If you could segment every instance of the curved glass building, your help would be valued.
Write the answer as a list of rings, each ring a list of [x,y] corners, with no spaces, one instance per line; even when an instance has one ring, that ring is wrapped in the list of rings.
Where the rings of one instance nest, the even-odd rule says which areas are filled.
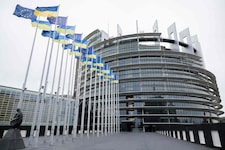
[[[120,36],[110,39],[104,31],[96,30],[91,33],[87,36],[85,38],[93,48],[118,76],[119,80],[120,119],[121,125],[121,129],[125,131],[137,130],[142,131],[147,131],[159,124],[189,124],[212,123],[216,123],[219,119],[219,115],[224,114],[221,110],[222,106],[220,103],[221,101],[215,77],[211,72],[205,69],[200,45],[196,36],[190,37],[189,30],[187,29],[179,33],[180,40],[177,39],[175,23],[168,28],[168,38],[161,37],[161,33],[155,31],[152,33],[138,33]]]

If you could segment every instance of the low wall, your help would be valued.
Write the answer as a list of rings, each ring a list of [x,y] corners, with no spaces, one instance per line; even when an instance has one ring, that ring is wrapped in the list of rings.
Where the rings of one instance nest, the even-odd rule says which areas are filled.
[[[21,126],[20,129],[22,137],[28,137],[30,136],[31,126]],[[9,128],[10,130],[11,126],[0,126],[0,138],[4,137],[3,136],[8,130]],[[44,136],[45,130],[45,126],[41,126],[40,128],[40,132],[39,136]],[[60,126],[60,134],[64,133],[63,132],[63,126]],[[69,126],[69,134],[71,134],[72,130],[72,126]],[[50,135],[51,127],[52,126],[49,126],[48,128],[48,132]],[[56,125],[54,133],[56,136],[57,127]]]
[[[157,125],[156,128],[156,132],[157,132],[163,135],[169,136],[182,140],[188,141],[194,143],[205,145],[209,147],[217,147],[215,148],[225,149],[225,123],[219,123],[215,124],[208,124],[188,125]]]

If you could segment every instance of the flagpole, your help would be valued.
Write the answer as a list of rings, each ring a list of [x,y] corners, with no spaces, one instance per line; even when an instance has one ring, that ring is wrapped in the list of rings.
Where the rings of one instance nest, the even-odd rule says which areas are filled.
[[[76,60],[78,59],[74,59],[76,58],[72,56],[73,61],[72,65],[73,63],[72,76],[72,83],[70,89],[71,87],[70,92],[71,100],[69,104],[69,113],[67,125],[68,135],[69,133],[69,127],[71,112],[71,104],[74,102],[75,105],[75,97],[74,100],[72,94],[74,93],[75,79],[75,73],[76,75],[75,70],[76,72],[75,68],[77,61]]]
[[[39,104],[41,92],[42,87],[43,88],[42,84],[44,76],[44,75],[46,64],[48,52],[49,49],[50,37],[48,39],[47,47],[45,55],[44,62],[42,70],[41,80],[40,82],[39,89],[38,93],[39,93],[38,97],[36,101],[34,113],[32,124],[31,129],[29,141],[30,140],[31,143],[31,139],[34,133],[34,129],[37,117],[37,112]]]
[[[118,104],[117,106],[116,92],[117,94],[116,89],[116,83],[114,83],[114,88],[115,86],[114,90],[115,88],[115,132],[118,133],[118,106],[117,108]]]
[[[116,113],[115,109],[116,111],[115,102],[115,85],[112,83],[111,83],[113,87],[113,133],[115,133],[115,111]]]
[[[78,63],[76,58],[74,56],[73,58],[73,64],[72,77],[72,83],[70,89],[71,87],[71,98],[72,98],[76,99],[73,97],[73,95],[75,88],[75,80],[76,72],[75,67],[76,69],[76,64]]]
[[[113,134],[113,86],[111,82],[109,80],[109,82],[111,89],[110,93],[111,107],[111,134]]]
[[[117,85],[115,82],[115,93],[116,107],[116,133],[119,133],[119,120],[120,122],[118,114],[119,109],[118,111],[118,106],[117,93]]]
[[[34,130],[35,124],[37,117],[37,112],[39,104],[41,91],[42,87],[42,85],[44,73],[45,68],[46,64],[47,55],[48,53],[49,41],[50,37],[48,40],[46,53],[45,56],[44,63],[42,71],[41,79],[39,88],[38,97],[35,104],[34,116],[33,117],[31,129],[30,134],[29,140],[29,144],[31,144],[32,138],[34,135]],[[37,30],[38,28],[38,23],[36,28],[35,35],[35,39],[36,37]],[[28,75],[28,71],[27,70],[27,74],[26,76]],[[33,45],[32,48],[33,50]],[[34,43],[33,44],[34,46]],[[30,61],[29,62],[30,64]]]
[[[113,132],[113,87],[110,81],[109,82],[111,88],[110,93],[111,109],[111,135]]]
[[[57,51],[56,55],[55,66],[54,70],[52,83],[52,87],[50,95],[50,100],[49,104],[50,102],[49,106],[47,120],[45,128],[45,134],[47,137],[48,129],[49,121],[51,109],[52,109],[52,106],[53,96],[54,98],[53,93],[55,82],[55,78],[57,65],[58,59],[59,47],[59,43],[58,45]]]
[[[117,133],[117,107],[116,94],[116,84],[114,83],[113,82],[114,86],[114,101],[115,111],[114,116],[115,114],[115,122],[114,120],[115,126],[114,124],[115,128],[114,131],[115,129],[115,133]]]
[[[97,68],[96,66],[95,77],[94,90],[94,98],[93,111],[93,122],[92,133],[94,136],[95,132],[95,126],[96,118],[95,120],[96,114],[96,94],[97,90],[96,92],[96,87],[97,83],[96,85],[97,79]]]
[[[111,106],[110,101],[110,93],[109,95],[110,89],[110,85],[107,80],[107,87],[108,91],[107,95],[108,105],[108,115],[107,113],[108,117],[108,132],[110,135],[110,122],[111,124],[110,119],[110,104]]]
[[[76,68],[77,72],[77,85],[76,90],[75,105],[74,115],[73,130],[73,141],[76,138],[77,134],[78,118],[79,113],[80,97],[80,92],[81,76],[81,57],[77,63],[77,68],[76,66],[77,70]]]
[[[115,125],[114,126],[115,129],[114,130],[115,133],[117,133],[117,128],[116,130],[117,124],[117,116],[116,112],[117,114],[117,109],[116,96],[116,85],[117,84],[113,83],[114,87],[114,105],[115,107],[114,112],[115,110],[114,115],[115,116],[114,121]]]
[[[43,103],[44,101],[47,88],[48,78],[50,67],[52,55],[52,53],[54,45],[54,40],[53,38],[55,38],[55,32],[57,19],[56,17],[56,21],[54,25],[55,25],[53,35],[52,41],[51,45],[51,49],[49,58],[47,71],[46,76],[45,84],[44,89],[44,96],[43,94],[40,108],[40,112],[38,120],[37,128],[37,132],[38,134],[36,136],[35,145],[37,148],[39,133],[41,120],[43,108]],[[58,13],[59,13],[57,8],[57,15],[58,17]],[[54,120],[52,120],[52,123],[54,123]],[[53,131],[54,133],[54,130]]]
[[[68,113],[67,117],[66,130],[66,136],[68,136],[69,132],[69,126],[70,118],[71,114],[70,116],[71,112],[71,105],[72,99],[69,98],[68,101]]]
[[[89,139],[90,125],[90,119],[91,113],[90,115],[91,107],[91,99],[92,85],[92,71],[90,67],[90,81],[89,90],[89,94],[88,109],[88,113],[87,128],[87,136]],[[92,61],[92,58],[91,59]]]
[[[120,115],[119,102],[119,85],[120,84],[116,83],[116,95],[117,103],[117,107],[118,111],[117,109],[118,113],[117,116],[118,114],[118,132],[120,132]]]
[[[73,60],[74,58],[74,64],[73,69],[72,73],[73,71],[72,82],[73,84],[71,86],[71,93],[74,93],[75,89],[75,84],[77,84],[76,90],[78,89],[78,86],[80,89],[80,84],[78,84],[78,83],[80,79],[80,77],[79,79],[81,69],[80,64],[80,60],[78,61],[74,56]],[[73,126],[73,130],[72,134],[73,134],[72,140],[76,137],[77,131],[78,117],[79,109],[79,97],[77,92],[79,91],[76,91],[76,97],[74,97],[75,101],[74,99],[74,117]],[[69,120],[68,122],[68,130],[69,128]],[[74,41],[75,39],[75,35],[73,40]],[[74,45],[72,48],[74,49]],[[76,99],[77,97],[78,97],[78,99]],[[79,94],[80,96],[80,91]],[[75,69],[76,67],[76,71]]]
[[[112,93],[114,94],[112,94],[113,100],[113,133],[115,133],[115,128],[116,130],[115,125],[115,111],[116,113],[115,109],[116,111],[115,102],[115,84],[113,83],[111,83],[113,88],[112,87],[113,91]]]
[[[53,90],[55,78],[55,73],[56,67],[55,67],[53,79],[52,88],[50,96],[50,99],[48,111],[46,124],[45,129],[45,136],[47,136],[48,132],[48,128],[49,122],[50,114],[52,107],[52,102],[53,98],[52,100]],[[58,51],[57,49],[56,63],[57,63],[58,55]],[[48,41],[49,39],[48,43],[49,45],[50,38],[49,36],[49,38]],[[43,70],[44,72],[44,67]],[[47,55],[47,52],[46,53]]]
[[[106,137],[108,132],[107,128],[108,122],[107,124],[108,120],[107,121],[108,117],[108,115],[107,117],[108,113],[107,110],[108,112],[108,97],[107,99],[108,96],[107,91],[108,93],[107,88],[107,81],[105,81],[105,135]]]
[[[104,88],[105,90],[104,85],[104,79],[103,77],[102,84],[102,94],[101,105],[102,103],[101,108],[101,133],[103,136],[104,132],[104,101],[105,97]]]
[[[46,74],[44,89],[41,100],[40,108],[37,124],[36,131],[35,146],[36,147],[37,147],[40,130],[40,127],[41,121],[43,110],[44,105],[44,101],[46,97],[47,86],[48,84],[48,79],[50,68],[51,61],[53,49],[53,45],[54,41],[52,39],[52,45],[49,58],[47,71]],[[53,37],[55,37],[55,33],[54,31]]]
[[[53,145],[53,138],[55,130],[56,115],[57,113],[57,103],[58,103],[57,99],[54,100],[54,95],[52,95],[52,101],[53,99],[54,101],[53,113],[52,120],[51,131],[50,140],[50,144]],[[58,43],[57,53],[55,65],[54,72],[53,82],[51,92],[51,94],[53,94],[54,87],[55,81],[55,77],[57,68],[58,60],[59,49],[60,43]],[[57,94],[57,92],[54,93]]]
[[[109,109],[110,115],[109,114],[110,118],[110,125],[109,123],[110,127],[110,131],[109,131],[111,135],[112,133],[112,101],[111,96],[112,90],[110,82],[108,83],[109,85],[109,99],[110,105]]]
[[[88,60],[86,56],[85,72],[84,77],[84,83],[83,96],[82,107],[81,122],[81,130],[80,128],[81,132],[81,137],[83,137],[84,127],[84,118],[85,114],[86,100],[86,96],[85,91],[86,93],[86,87],[87,73],[87,62]],[[86,55],[88,50],[88,48],[86,51]]]
[[[57,101],[59,104],[58,116],[57,121],[58,119],[57,124],[57,130],[56,135],[59,135],[60,127],[61,115],[62,99],[59,95],[61,86],[60,87],[61,81],[62,71],[63,67],[64,53],[64,48],[62,48],[61,59],[61,61],[59,73],[58,82],[57,93],[56,97]]]
[[[22,105],[24,96],[24,93],[26,89],[26,85],[29,72],[31,62],[33,54],[34,48],[35,43],[37,34],[38,27],[38,23],[36,26],[35,33],[32,46],[29,59],[27,68],[24,81],[22,88],[22,91],[21,92],[19,101],[17,107],[18,108],[22,109]],[[40,17],[38,15],[38,21]]]
[[[66,74],[68,59],[68,50],[66,56],[66,61],[64,73],[63,83],[62,86],[62,90],[61,95],[59,101],[60,101],[59,105],[60,103],[59,110],[58,124],[57,127],[57,135],[61,134],[60,133],[60,126],[62,115],[62,104],[64,99],[63,97],[64,93],[64,89],[65,85]],[[60,70],[62,68],[63,62],[64,52],[64,48],[62,48],[63,50],[61,64]],[[58,84],[59,87],[57,88],[60,88],[60,84]],[[60,73],[61,74],[61,70]],[[59,76],[61,77],[61,75]]]
[[[64,98],[63,99],[64,89],[65,82],[66,72],[67,66],[68,56],[68,52],[67,50],[66,64],[64,73],[64,77],[62,89],[62,93],[59,99],[59,94],[61,86],[60,87],[61,81],[62,71],[63,67],[64,53],[65,43],[64,43],[66,39],[65,37],[66,35],[66,29],[64,29],[64,38],[62,44],[61,62],[60,66],[59,75],[58,83],[57,94],[56,98],[59,103],[58,119],[57,128],[56,136],[57,134],[57,137],[60,133],[60,126],[62,111],[62,102]],[[67,23],[67,19],[65,24],[66,25]],[[60,41],[61,40],[57,41],[60,42]]]
[[[99,132],[100,128],[99,130],[100,126],[100,103],[101,97],[100,99],[101,94],[100,96],[101,92],[100,90],[101,88],[101,84],[100,86],[101,82],[101,76],[99,76],[99,82],[98,86],[99,84],[98,89],[99,87],[98,91],[99,89],[98,94],[98,104],[97,117],[97,137],[99,137]],[[100,74],[101,73],[101,69],[99,69]]]
[[[65,136],[68,134],[67,121],[68,119],[69,121],[68,115],[69,117],[69,111],[68,113],[69,109],[68,111],[70,100],[70,87],[71,85],[70,84],[72,79],[71,78],[72,69],[73,57],[71,56],[69,73],[68,88],[67,95],[66,108],[65,112],[67,112],[65,115],[64,121],[64,125],[63,130],[64,128],[63,132]]]

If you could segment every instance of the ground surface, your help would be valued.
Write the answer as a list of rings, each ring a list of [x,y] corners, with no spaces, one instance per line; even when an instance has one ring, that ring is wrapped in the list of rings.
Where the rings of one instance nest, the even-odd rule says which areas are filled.
[[[44,137],[39,138],[39,143],[37,147],[35,149],[34,145],[29,145],[28,138],[25,138],[24,141],[26,146],[25,150],[215,150],[215,149],[192,143],[176,139],[156,133],[125,133],[121,132],[123,133],[119,133],[106,136],[102,136],[98,137],[96,136],[91,136],[88,138],[87,136],[79,137],[77,137],[73,142],[71,136],[65,137],[61,136],[56,139],[54,136],[55,144],[50,146],[49,142],[49,138],[42,138]],[[63,139],[66,139],[64,143]]]

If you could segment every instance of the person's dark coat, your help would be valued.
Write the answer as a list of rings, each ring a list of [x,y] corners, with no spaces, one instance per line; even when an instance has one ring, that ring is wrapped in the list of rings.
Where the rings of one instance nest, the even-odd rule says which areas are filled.
[[[19,128],[22,123],[23,119],[23,115],[20,109],[15,110],[17,111],[13,118],[10,122],[10,125],[14,128]]]

